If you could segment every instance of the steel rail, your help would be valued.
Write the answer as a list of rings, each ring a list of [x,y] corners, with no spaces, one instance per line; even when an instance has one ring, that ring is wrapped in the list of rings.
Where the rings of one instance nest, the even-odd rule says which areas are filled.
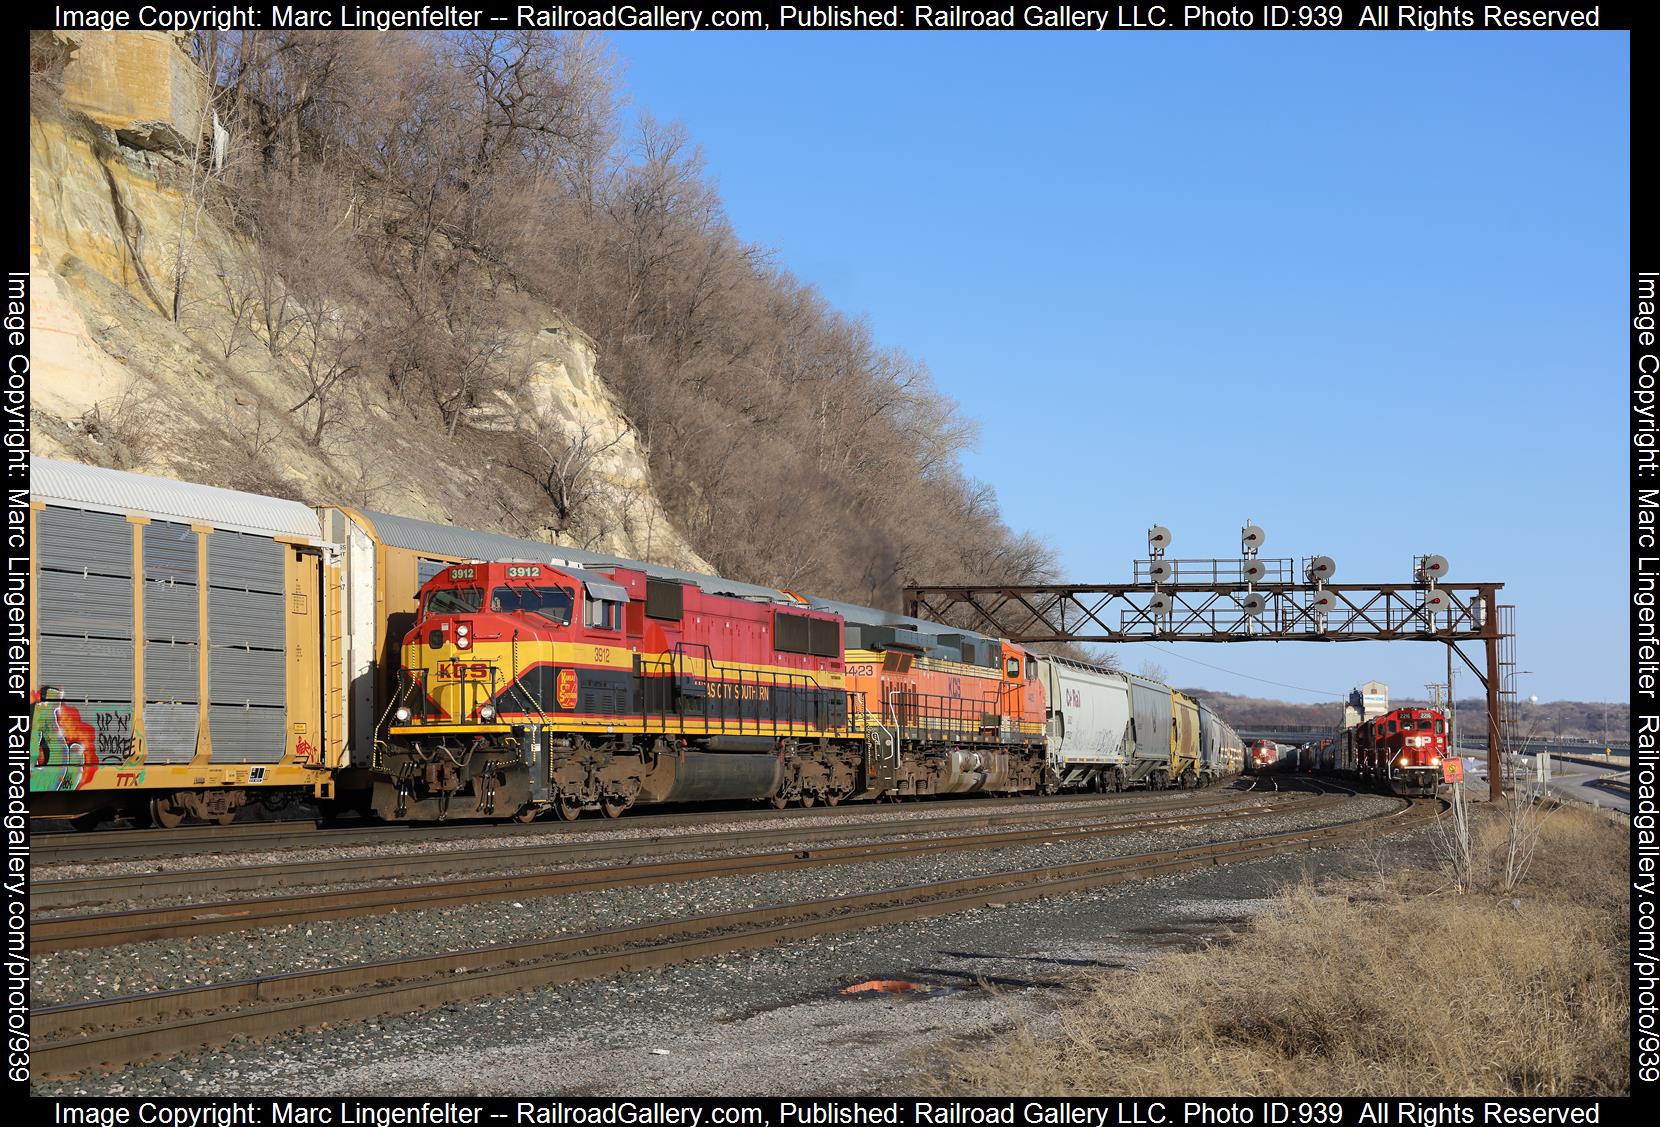
[[[621,820],[585,819],[575,823],[547,820],[524,824],[484,820],[431,824],[376,824],[340,827],[312,821],[193,827],[180,829],[106,830],[87,833],[52,833],[35,836],[32,841],[36,866],[98,860],[137,860],[219,853],[431,841],[457,837],[480,838],[619,833],[649,827],[782,819],[809,822],[823,818],[862,814],[881,819],[883,805],[861,802],[809,808],[719,809],[666,813],[632,812]],[[1043,796],[940,796],[941,816],[953,816],[946,808],[957,803],[977,805],[981,810],[1017,808],[1035,802],[1107,806],[1169,803],[1193,792],[1137,791],[1118,794],[1074,794]]]
[[[88,906],[119,899],[212,894],[472,871],[501,871],[517,867],[620,859],[661,854],[666,850],[729,849],[770,844],[995,827],[1040,821],[1061,823],[1111,816],[1240,805],[1250,801],[1245,791],[1199,793],[1151,808],[1116,807],[957,815],[912,820],[878,819],[822,825],[631,838],[615,841],[560,842],[552,844],[336,859],[308,862],[201,869],[173,869],[150,873],[35,881],[30,887],[30,907],[33,912]]]
[[[755,853],[496,877],[195,904],[87,915],[49,917],[31,921],[31,948],[39,953],[168,939],[400,911],[455,907],[509,898],[560,895],[633,886],[810,868],[888,858],[987,849],[1037,843],[1050,844],[1215,821],[1257,817],[1285,812],[1284,802],[1167,814],[1147,818],[1068,827],[1044,827],[944,837],[870,842],[788,852]],[[1337,796],[1320,796],[1298,804],[1300,810],[1346,800]]]
[[[547,987],[815,937],[1092,889],[1133,880],[1323,847],[1377,831],[1384,822],[1392,832],[1415,826],[1438,812],[1438,801],[1403,799],[1405,805],[1389,814],[1321,828],[1268,835],[1231,842],[900,887],[881,891],[534,941],[36,1009],[31,1018],[35,1075],[60,1078],[99,1068],[109,1069],[244,1037],[255,1038],[386,1015],[414,1012],[450,1003]]]

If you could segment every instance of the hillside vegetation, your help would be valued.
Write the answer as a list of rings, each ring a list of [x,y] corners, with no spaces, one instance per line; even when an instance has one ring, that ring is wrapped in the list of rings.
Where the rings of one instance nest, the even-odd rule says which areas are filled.
[[[212,81],[208,109],[225,131],[177,142],[115,134],[61,105],[62,44],[34,40],[35,188],[48,271],[87,344],[90,391],[43,405],[36,423],[51,453],[319,500],[336,500],[697,566],[737,578],[894,608],[904,581],[1038,581],[1052,574],[1048,547],[1005,526],[990,486],[966,478],[957,459],[976,431],[915,358],[876,343],[866,325],[841,313],[733,228],[692,137],[643,113],[627,118],[619,66],[601,41],[572,33],[202,33],[190,48]],[[86,209],[110,231],[101,248],[78,244]],[[54,179],[79,175],[79,195],[61,194]]]

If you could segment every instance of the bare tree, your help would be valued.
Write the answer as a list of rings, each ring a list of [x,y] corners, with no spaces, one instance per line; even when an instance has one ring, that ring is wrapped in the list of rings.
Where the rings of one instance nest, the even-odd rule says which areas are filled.
[[[592,512],[608,490],[600,469],[602,458],[626,439],[626,431],[620,431],[608,439],[604,438],[590,425],[582,424],[570,435],[546,424],[521,434],[522,457],[513,460],[512,467],[532,479],[551,505],[554,520],[549,527],[554,533],[562,533]]]

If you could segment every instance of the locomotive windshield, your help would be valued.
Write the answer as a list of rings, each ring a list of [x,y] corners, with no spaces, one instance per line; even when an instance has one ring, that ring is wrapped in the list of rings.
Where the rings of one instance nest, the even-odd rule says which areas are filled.
[[[465,614],[478,612],[482,608],[483,591],[479,588],[435,588],[427,594],[422,616],[449,614]]]
[[[490,608],[492,612],[533,614],[562,626],[570,626],[574,604],[574,594],[569,588],[552,586],[507,585],[494,588],[491,595]]]

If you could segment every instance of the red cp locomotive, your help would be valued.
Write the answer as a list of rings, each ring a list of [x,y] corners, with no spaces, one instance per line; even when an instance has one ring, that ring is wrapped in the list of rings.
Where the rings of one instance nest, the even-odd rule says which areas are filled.
[[[1342,773],[1352,775],[1397,795],[1410,796],[1434,795],[1442,779],[1442,764],[1447,754],[1445,716],[1438,710],[1419,708],[1400,708],[1343,730],[1338,737],[1337,769]]]

